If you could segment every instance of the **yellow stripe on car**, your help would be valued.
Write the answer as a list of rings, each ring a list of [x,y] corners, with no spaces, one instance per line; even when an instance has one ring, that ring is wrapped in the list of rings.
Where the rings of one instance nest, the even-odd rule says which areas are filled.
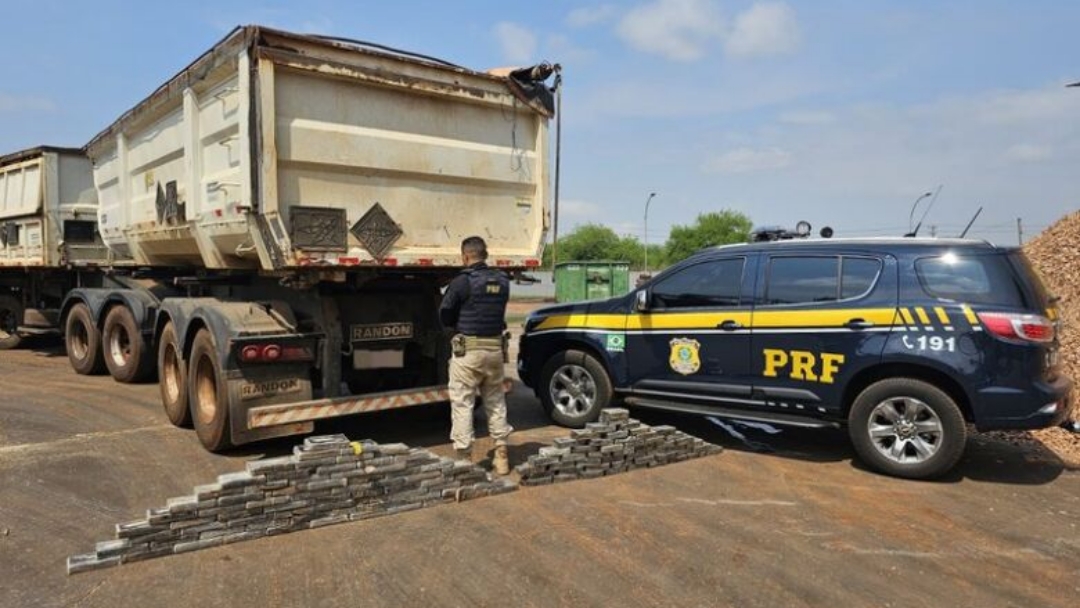
[[[842,327],[852,319],[861,319],[875,325],[891,326],[896,312],[890,308],[880,309],[841,309],[819,310],[781,311],[755,311],[753,317],[753,328],[812,327]]]
[[[747,328],[788,328],[843,327],[852,319],[861,319],[878,326],[892,326],[896,320],[896,310],[891,308],[875,309],[851,309],[768,311],[733,310],[702,312],[656,312],[626,315],[618,314],[582,314],[554,315],[542,321],[533,331],[561,329],[625,330],[714,329],[724,321],[733,321]]]
[[[979,326],[979,322],[978,318],[972,309],[966,304],[962,304],[961,307],[964,313],[966,320],[974,327]]]
[[[909,326],[916,328],[919,326],[915,321],[910,311],[906,308],[900,308],[899,310],[903,318],[905,323]]]
[[[932,326],[931,321],[924,308],[920,307],[916,307],[915,309],[919,319],[921,323],[928,326]]]
[[[947,313],[944,308],[939,306],[934,309],[940,322],[945,326],[951,325],[951,321]]]

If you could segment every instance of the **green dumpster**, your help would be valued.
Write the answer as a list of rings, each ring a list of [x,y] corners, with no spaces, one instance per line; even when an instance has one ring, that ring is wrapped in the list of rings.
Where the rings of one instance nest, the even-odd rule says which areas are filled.
[[[625,294],[629,291],[629,264],[624,262],[596,261],[559,263],[556,267],[554,277],[556,288],[556,301],[560,303],[603,299]]]

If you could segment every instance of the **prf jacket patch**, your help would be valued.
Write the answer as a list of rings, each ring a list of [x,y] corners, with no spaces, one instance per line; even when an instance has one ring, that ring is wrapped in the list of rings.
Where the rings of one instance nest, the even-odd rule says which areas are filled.
[[[671,350],[670,352],[669,363],[672,370],[683,375],[688,375],[696,373],[701,367],[699,351],[700,351],[700,343],[696,340],[685,338],[675,338],[670,341]]]

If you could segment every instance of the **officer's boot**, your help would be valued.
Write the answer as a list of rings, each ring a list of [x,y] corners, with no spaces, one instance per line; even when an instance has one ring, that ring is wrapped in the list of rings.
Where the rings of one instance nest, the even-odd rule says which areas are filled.
[[[466,448],[460,449],[455,448],[455,458],[458,460],[463,460],[472,463],[473,459],[472,446]]]
[[[495,447],[493,459],[493,469],[496,474],[502,476],[508,475],[510,471],[507,448],[505,445],[499,445]]]

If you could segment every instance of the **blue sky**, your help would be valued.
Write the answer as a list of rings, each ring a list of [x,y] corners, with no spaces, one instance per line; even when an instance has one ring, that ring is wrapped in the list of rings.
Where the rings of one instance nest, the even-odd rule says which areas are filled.
[[[344,2],[317,0],[302,2],[61,2],[5,2],[0,71],[0,153],[44,143],[79,146],[240,23],[260,23],[290,30],[359,38],[430,54],[476,69],[548,59],[565,65],[562,230],[593,220],[641,238],[643,206],[649,192],[658,192],[649,215],[649,241],[662,241],[673,223],[690,223],[698,213],[725,208],[743,211],[758,224],[792,224],[799,219],[835,227],[839,235],[898,234],[906,229],[912,203],[921,193],[944,186],[928,221],[942,234],[956,234],[979,205],[986,207],[973,234],[1014,244],[1018,216],[1029,236],[1080,205],[1080,89],[1065,89],[1065,83],[1080,81],[1080,2],[962,2],[650,0],[627,2]]]

